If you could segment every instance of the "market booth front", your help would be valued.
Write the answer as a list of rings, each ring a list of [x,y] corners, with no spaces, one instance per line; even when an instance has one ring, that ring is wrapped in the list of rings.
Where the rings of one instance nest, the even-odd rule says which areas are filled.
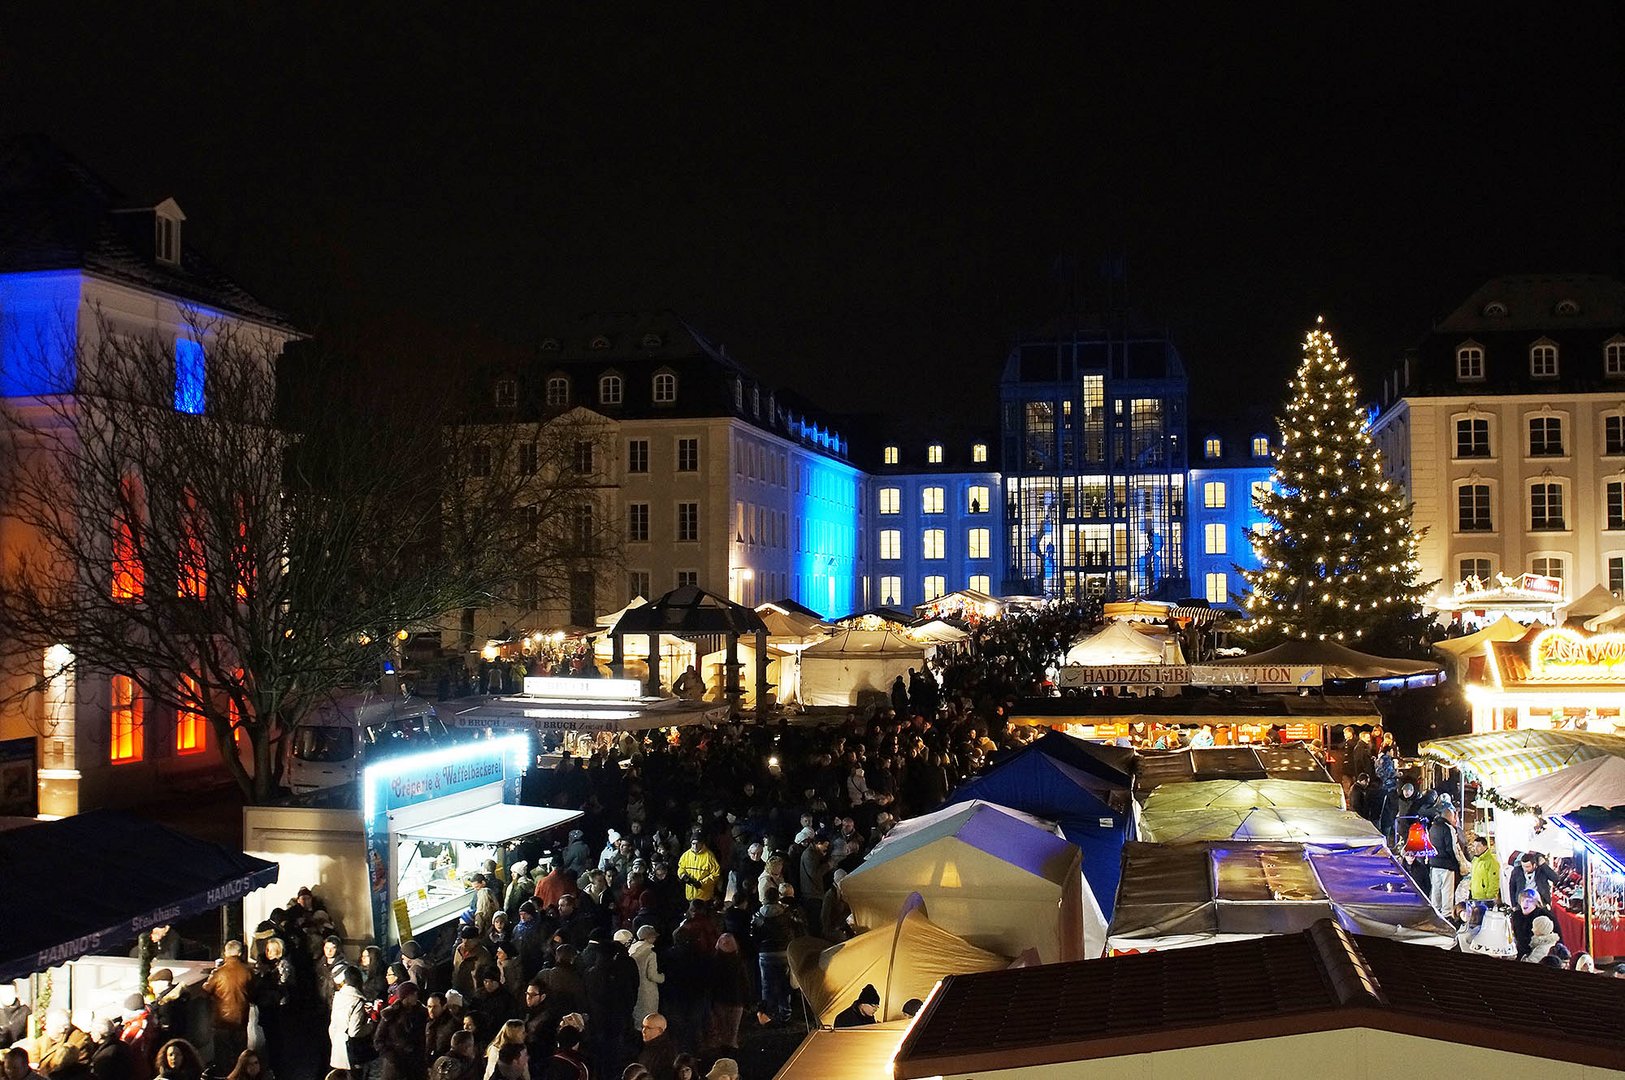
[[[1380,725],[1383,717],[1369,697],[1269,692],[1254,682],[1236,685],[1188,688],[1190,684],[1163,684],[1163,695],[1066,696],[1022,699],[1011,713],[1010,724],[1053,729],[1083,740],[1149,749],[1183,746],[1206,727],[1215,746],[1252,746],[1283,738],[1289,742],[1317,742],[1325,746],[1330,727]],[[1247,677],[1280,674],[1280,688],[1287,689],[1288,670],[1244,669],[1236,669]],[[1095,675],[1139,675],[1141,669],[1120,669]],[[1167,673],[1178,668],[1163,666],[1143,670]]]
[[[1586,950],[1602,963],[1625,960],[1625,809],[1589,807],[1554,816],[1552,821],[1573,838],[1581,880],[1582,903],[1578,912],[1565,905],[1554,903],[1552,909],[1565,944],[1573,951]]]
[[[562,750],[585,756],[625,735],[640,736],[648,732],[726,721],[729,711],[728,703],[708,703],[645,695],[643,684],[635,679],[611,679],[526,676],[522,695],[470,698],[442,705],[441,710],[453,726],[490,735],[505,733],[530,735],[539,754]]]
[[[1596,734],[1625,734],[1625,633],[1590,634],[1571,628],[1550,628],[1537,625],[1517,640],[1485,642],[1480,660],[1469,657],[1466,696],[1472,708],[1472,733],[1518,729],[1580,730]]]

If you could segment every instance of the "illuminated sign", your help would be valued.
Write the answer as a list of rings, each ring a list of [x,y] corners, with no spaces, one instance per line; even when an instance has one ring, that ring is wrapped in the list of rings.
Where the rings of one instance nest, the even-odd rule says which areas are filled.
[[[1250,686],[1288,688],[1322,686],[1324,669],[1318,665],[1126,665],[1069,665],[1060,669],[1059,680],[1062,687],[1118,686]]]
[[[580,699],[635,700],[643,695],[643,686],[637,679],[587,679],[541,676],[526,676],[523,681],[524,696],[551,698]]]
[[[1546,631],[1536,638],[1531,649],[1530,664],[1532,677],[1543,677],[1567,680],[1590,678],[1618,679],[1621,675],[1620,666],[1625,663],[1625,634],[1584,635],[1568,628],[1554,628]]]

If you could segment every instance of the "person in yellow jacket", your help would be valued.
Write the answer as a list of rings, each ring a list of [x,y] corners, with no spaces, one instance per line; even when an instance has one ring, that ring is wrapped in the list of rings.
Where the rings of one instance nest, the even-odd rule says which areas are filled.
[[[677,867],[677,878],[684,886],[687,901],[699,900],[709,902],[714,899],[721,874],[721,866],[716,857],[705,844],[703,834],[699,829],[691,832],[690,847],[679,859]]]
[[[1474,834],[1469,839],[1466,852],[1471,856],[1468,903],[1481,908],[1492,907],[1500,897],[1501,889],[1500,866],[1496,855],[1482,835]]]

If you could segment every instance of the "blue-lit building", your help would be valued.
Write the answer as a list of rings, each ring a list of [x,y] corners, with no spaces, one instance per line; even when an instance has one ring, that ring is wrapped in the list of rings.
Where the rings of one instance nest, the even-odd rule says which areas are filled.
[[[1189,474],[1189,505],[1186,562],[1190,575],[1192,595],[1206,599],[1211,605],[1239,608],[1249,588],[1240,571],[1259,566],[1252,543],[1256,530],[1267,525],[1259,506],[1259,493],[1270,488],[1276,442],[1274,422],[1267,417],[1252,417],[1240,422],[1194,426],[1193,461]]]
[[[940,596],[968,588],[996,595],[1006,563],[1000,504],[1001,478],[992,465],[995,442],[990,432],[949,433],[915,436],[904,433],[899,424],[884,434],[866,463],[869,474],[864,517],[869,526],[870,585],[867,605],[907,610]]]
[[[1000,454],[1008,561],[1001,586],[1003,592],[1074,598],[1086,596],[1181,599],[1190,591],[1185,558],[1187,382],[1181,359],[1166,331],[1138,327],[1122,316],[1075,318],[1056,322],[1015,345],[1007,358],[1000,384]]]

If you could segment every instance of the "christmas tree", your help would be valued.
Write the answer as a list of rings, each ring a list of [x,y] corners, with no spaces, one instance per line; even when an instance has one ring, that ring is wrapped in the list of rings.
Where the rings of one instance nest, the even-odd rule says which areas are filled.
[[[1403,648],[1418,638],[1424,585],[1418,583],[1417,543],[1401,488],[1382,476],[1380,455],[1369,434],[1356,380],[1319,319],[1303,344],[1304,357],[1290,385],[1291,396],[1279,421],[1280,441],[1272,491],[1259,500],[1272,529],[1255,538],[1261,568],[1243,572],[1251,588],[1246,633],[1256,639],[1307,638]]]

